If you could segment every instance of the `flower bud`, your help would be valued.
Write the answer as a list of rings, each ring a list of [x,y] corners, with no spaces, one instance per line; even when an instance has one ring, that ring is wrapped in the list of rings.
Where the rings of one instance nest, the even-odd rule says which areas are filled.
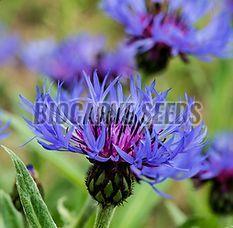
[[[133,184],[134,180],[134,176],[131,174],[129,166],[125,164],[111,163],[105,163],[107,164],[95,162],[90,168],[87,175],[86,184],[88,190],[91,196],[99,203],[103,206],[113,205],[116,206],[123,203],[132,193]]]

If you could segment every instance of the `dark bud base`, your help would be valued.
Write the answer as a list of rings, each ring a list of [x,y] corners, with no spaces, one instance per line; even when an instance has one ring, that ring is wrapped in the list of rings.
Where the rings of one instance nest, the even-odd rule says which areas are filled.
[[[140,70],[141,69],[146,73],[144,74],[151,75],[157,73],[165,69],[167,66],[171,57],[171,51],[170,47],[165,44],[161,43],[158,43],[151,49],[144,53],[138,53],[137,56],[137,62]]]
[[[118,164],[110,162],[108,163],[101,163],[95,162],[90,168],[87,175],[86,184],[88,191],[93,198],[104,207],[110,205],[117,206],[123,203],[132,193],[134,177],[131,173],[129,165],[123,164]]]
[[[209,197],[209,202],[212,209],[216,214],[224,215],[228,215],[233,214],[233,179],[227,181],[231,181],[225,184],[217,182],[215,179],[212,185]]]

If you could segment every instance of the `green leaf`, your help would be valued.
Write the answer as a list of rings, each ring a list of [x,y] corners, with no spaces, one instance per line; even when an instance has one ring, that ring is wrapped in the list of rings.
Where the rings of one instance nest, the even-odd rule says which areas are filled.
[[[15,167],[16,171],[16,185],[26,218],[31,227],[36,227],[34,228],[42,227],[51,228],[56,227],[56,225],[53,220],[49,212],[47,207],[42,198],[36,184],[24,164],[16,154],[6,147],[2,146],[3,149],[10,155]]]
[[[9,195],[4,192],[5,191],[0,190],[0,227],[5,228],[23,228],[23,220],[21,214],[15,209],[13,204]]]

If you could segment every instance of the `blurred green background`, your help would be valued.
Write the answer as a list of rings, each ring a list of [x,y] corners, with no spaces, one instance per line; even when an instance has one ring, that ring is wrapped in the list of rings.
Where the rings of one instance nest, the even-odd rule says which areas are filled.
[[[65,222],[75,220],[81,212],[87,198],[87,193],[84,182],[85,174],[89,163],[81,156],[69,153],[57,153],[45,151],[34,140],[25,146],[20,146],[31,138],[32,134],[22,119],[24,113],[19,102],[18,95],[22,94],[29,98],[33,98],[35,86],[41,78],[25,69],[19,63],[15,62],[11,65],[0,68],[0,106],[3,110],[3,121],[11,120],[11,137],[2,142],[16,152],[22,158],[25,163],[32,163],[37,169],[46,194],[45,200],[58,226],[64,227]],[[113,48],[124,36],[123,29],[98,9],[98,2],[93,0],[0,0],[0,21],[21,36],[23,41],[27,41],[50,37],[61,39],[67,35],[87,31],[93,34],[104,34],[108,39],[108,47]],[[194,58],[190,58],[190,64],[184,64],[180,59],[176,58],[171,61],[167,70],[155,76],[159,90],[171,88],[170,99],[177,99],[186,92],[203,103],[203,117],[208,127],[210,139],[217,132],[227,130],[233,130],[233,60],[216,60],[204,63]],[[208,208],[207,199],[208,186],[198,191],[194,190],[190,181],[180,183],[168,182],[157,187],[173,196],[172,200],[164,199],[154,193],[152,189],[144,184],[136,186],[134,195],[122,206],[118,208],[111,227],[166,227],[177,227],[185,221],[186,216],[196,218],[203,217],[207,220],[199,222],[201,227],[221,227],[222,218],[215,217]],[[8,156],[1,150],[0,155],[0,188],[10,193],[14,182],[15,172]],[[86,227],[91,227],[94,221],[95,216],[94,212],[90,217]],[[65,199],[63,204],[61,198]]]

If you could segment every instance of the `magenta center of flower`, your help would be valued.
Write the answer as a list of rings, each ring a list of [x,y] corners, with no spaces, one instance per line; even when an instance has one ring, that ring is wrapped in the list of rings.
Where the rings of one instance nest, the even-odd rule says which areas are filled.
[[[136,134],[132,134],[132,127],[120,124],[118,125],[110,125],[108,131],[112,133],[107,134],[106,142],[102,151],[101,152],[101,156],[106,157],[106,158],[111,156],[115,157],[118,156],[118,153],[114,146],[114,145],[118,147],[125,152],[131,156],[134,156],[133,147],[133,145],[137,144],[141,137],[141,135],[137,133]]]
[[[103,122],[103,118],[101,116],[98,120],[94,120],[89,119],[86,124],[90,130],[89,134],[90,134],[94,137],[94,141],[97,142],[100,136],[104,134],[104,142],[100,148],[98,148],[98,156],[105,158],[110,158],[114,160],[124,161],[120,157],[118,152],[116,148],[120,149],[129,155],[133,157],[135,156],[134,150],[134,146],[138,144],[140,140],[143,136],[143,127],[141,122],[137,120],[136,116],[133,114],[129,114],[129,109],[126,108],[124,111],[125,113],[120,118],[119,115],[120,111],[119,110],[113,115],[111,108],[108,114],[107,112],[107,117]],[[84,153],[89,154],[95,154],[95,153],[88,143],[86,132],[82,129],[77,129],[74,134],[72,138],[77,146],[82,149]]]
[[[173,31],[171,30],[175,31],[181,35],[185,36],[188,31],[189,31],[189,27],[183,18],[180,11],[178,10],[169,12],[168,9],[167,3],[162,4],[160,3],[152,3],[148,5],[148,12],[150,13],[141,16],[141,23],[146,25],[142,34],[143,38],[149,38],[153,36],[153,27],[155,22],[157,22],[158,18],[161,17],[158,24],[159,26],[160,27],[156,29],[162,30],[166,33],[167,31],[168,35]]]

